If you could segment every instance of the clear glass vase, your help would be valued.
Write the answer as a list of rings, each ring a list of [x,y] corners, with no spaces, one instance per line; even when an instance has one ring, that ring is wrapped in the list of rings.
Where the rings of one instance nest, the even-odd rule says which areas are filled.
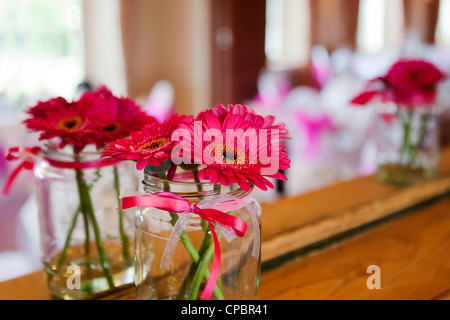
[[[405,106],[392,103],[386,103],[382,105],[378,114],[377,129],[377,154],[378,168],[377,175],[380,180],[401,185],[408,185],[428,179],[433,178],[436,174],[440,159],[438,112],[434,106],[412,107]]]
[[[136,299],[141,300],[195,300],[200,299],[202,291],[210,273],[213,256],[205,254],[208,250],[212,254],[211,246],[214,242],[207,221],[193,214],[189,218],[174,251],[173,257],[168,268],[161,268],[161,262],[171,233],[176,222],[183,213],[175,213],[153,208],[141,207],[136,210],[135,222],[136,230]],[[258,293],[260,272],[260,247],[261,209],[258,203],[247,193],[235,185],[225,187],[218,184],[193,182],[187,170],[179,175],[186,177],[179,181],[170,181],[158,178],[146,172],[143,183],[145,192],[151,194],[164,191],[168,191],[186,199],[192,204],[197,204],[202,201],[212,199],[218,195],[232,196],[232,199],[245,199],[245,205],[226,212],[245,221],[247,225],[246,234],[242,237],[235,237],[230,243],[216,230],[220,243],[221,261],[220,274],[211,299],[241,300],[254,299]],[[258,251],[258,255],[253,255],[254,251]],[[202,265],[207,267],[202,271]]]
[[[50,294],[60,299],[86,299],[114,288],[134,282],[134,211],[118,209],[120,188],[137,189],[139,184],[133,165],[125,162],[112,165],[100,165],[100,154],[96,152],[85,152],[75,155],[70,148],[61,149],[49,144],[44,146],[35,166],[36,187],[40,221],[41,245],[41,257]],[[93,168],[72,168],[74,164]]]

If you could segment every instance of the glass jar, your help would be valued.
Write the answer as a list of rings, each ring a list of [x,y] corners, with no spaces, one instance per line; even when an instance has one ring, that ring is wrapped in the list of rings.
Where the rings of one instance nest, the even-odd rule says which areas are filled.
[[[185,213],[175,213],[161,210],[156,208],[141,207],[136,210],[135,222],[136,232],[136,298],[140,300],[149,299],[154,300],[199,299],[211,270],[210,268],[213,257],[211,255],[203,261],[207,266],[205,273],[201,273],[201,263],[195,260],[195,253],[201,258],[208,249],[213,242],[212,236],[207,221],[194,214],[190,214],[180,239],[177,243],[168,268],[161,268],[161,262],[176,221]],[[260,265],[260,247],[261,209],[258,203],[248,194],[235,185],[225,187],[218,184],[195,182],[189,176],[189,171],[182,172],[179,176],[184,178],[174,181],[165,180],[154,176],[146,171],[144,177],[144,189],[147,194],[153,194],[164,191],[168,191],[184,198],[192,204],[197,204],[214,199],[219,195],[228,195],[246,204],[235,208],[227,213],[243,220],[248,225],[244,237],[236,237],[230,242],[226,241],[224,236],[215,227],[220,243],[221,261],[219,277],[211,299],[243,300],[248,299],[254,299],[259,289]],[[259,254],[254,256],[254,250]]]
[[[401,185],[409,185],[427,179],[432,178],[436,175],[440,159],[438,113],[434,106],[412,107],[402,106],[392,103],[386,103],[382,105],[378,114],[377,129],[377,152],[378,170],[377,175],[380,180]]]
[[[100,154],[96,151],[74,154],[70,148],[60,149],[50,144],[43,146],[35,166],[36,188],[40,222],[41,248],[41,257],[50,294],[60,299],[84,299],[116,287],[134,282],[134,211],[119,209],[119,188],[137,189],[139,184],[133,165],[126,162],[107,165],[100,162]]]

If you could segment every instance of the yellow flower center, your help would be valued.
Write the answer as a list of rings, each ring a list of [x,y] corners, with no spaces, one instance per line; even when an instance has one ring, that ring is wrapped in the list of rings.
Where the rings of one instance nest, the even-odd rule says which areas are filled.
[[[62,130],[69,131],[73,131],[78,129],[81,128],[84,122],[82,118],[78,116],[71,116],[73,117],[64,118],[58,121],[56,125],[56,127]]]
[[[169,141],[169,139],[165,138],[159,138],[154,140],[153,140],[146,143],[138,147],[138,150],[145,151],[152,151],[162,147],[162,146],[166,145]]]

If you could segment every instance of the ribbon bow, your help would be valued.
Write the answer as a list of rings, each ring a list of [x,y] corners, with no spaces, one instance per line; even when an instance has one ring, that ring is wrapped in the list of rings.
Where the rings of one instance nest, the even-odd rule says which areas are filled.
[[[23,169],[28,170],[32,170],[38,154],[40,151],[40,147],[27,147],[23,148],[17,147],[13,147],[8,149],[5,155],[6,160],[11,161],[22,160],[22,162],[16,167],[8,178],[2,192],[5,196],[8,194],[13,182],[17,176]]]
[[[186,199],[178,195],[168,192],[161,192],[150,195],[149,194],[137,195],[132,191],[131,195],[127,195],[127,191],[121,193],[121,202],[123,210],[133,207],[151,207],[171,212],[183,213],[177,221],[171,233],[164,251],[160,266],[161,268],[168,269],[180,236],[189,217],[189,213],[196,214],[209,223],[214,242],[214,253],[210,276],[201,297],[202,301],[210,298],[217,282],[220,272],[221,257],[219,240],[213,225],[213,223],[229,243],[236,236],[243,237],[246,232],[247,225],[243,220],[223,212],[234,210],[247,205],[246,200],[237,198],[227,195],[221,195],[209,197],[196,204],[192,204]],[[258,259],[259,251],[259,225],[255,211],[252,205],[248,205],[254,229],[255,239],[253,249],[253,256]]]

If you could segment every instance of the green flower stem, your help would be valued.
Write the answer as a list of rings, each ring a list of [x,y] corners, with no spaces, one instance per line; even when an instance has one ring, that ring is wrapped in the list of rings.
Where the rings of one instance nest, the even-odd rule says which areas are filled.
[[[84,224],[85,234],[85,252],[86,256],[88,256],[90,251],[90,239],[89,224],[88,217],[85,211],[84,210],[82,211]],[[81,207],[81,202],[80,205]]]
[[[124,232],[123,225],[123,209],[122,211],[119,195],[120,197],[120,183],[118,169],[116,165],[113,166],[114,182],[114,188],[115,190],[118,203],[119,225],[120,236],[122,244],[122,251],[123,257],[125,260],[129,260],[130,256],[129,251],[129,243],[128,238]]]
[[[412,122],[414,111],[415,110],[409,109],[408,108],[407,115],[407,119],[403,121],[403,140],[400,158],[400,163],[403,163],[404,157],[404,156],[409,154],[410,143],[411,135]]]
[[[198,184],[197,187],[199,192],[203,191],[202,190],[202,186],[200,184],[200,179],[198,177],[198,168],[196,168],[192,171],[193,173],[194,181]]]
[[[199,249],[198,252],[195,252],[195,257],[196,259],[193,258],[194,261],[191,262],[189,266],[188,270],[181,286],[178,294],[176,298],[178,300],[182,300],[185,296],[187,291],[193,280],[198,268],[198,264],[199,258],[204,252],[209,245],[210,241],[206,240],[207,238],[205,237],[201,244]]]
[[[419,137],[417,143],[413,144],[411,140],[412,138],[412,125],[414,113],[414,109],[408,109],[407,114],[407,118],[403,122],[403,129],[404,131],[403,140],[399,163],[402,164],[406,159],[407,165],[412,166],[419,149],[422,145],[425,138],[426,132],[428,127],[428,123],[431,116],[431,110],[426,113],[422,119]]]
[[[188,297],[188,300],[196,300],[201,283],[203,279],[206,275],[208,263],[211,259],[213,255],[214,251],[214,243],[211,242],[206,251],[202,255],[198,264],[198,269],[192,286]]]
[[[184,299],[193,279],[197,271],[198,265],[197,263],[190,262],[189,266],[184,279],[181,285],[178,293],[175,299],[178,300],[184,300]]]
[[[99,255],[100,261],[110,288],[111,287],[114,287],[114,284],[110,269],[109,263],[107,261],[105,251],[101,239],[99,227],[97,222],[95,216],[89,192],[89,188],[83,178],[83,170],[75,170],[76,174],[76,179],[79,193],[81,210],[88,216],[91,221],[96,240],[96,243]]]
[[[76,223],[78,216],[81,210],[80,205],[79,205],[75,213],[70,227],[67,235],[63,249],[61,252],[60,256],[58,261],[57,268],[60,268],[62,265],[66,255],[70,242]]]
[[[75,227],[78,216],[81,211],[81,205],[79,204],[74,214],[71,225],[68,232],[63,249],[62,249],[59,260],[57,266],[58,268],[61,267],[66,255],[68,247],[69,247],[71,238]],[[83,212],[84,223],[85,227],[85,236],[86,234],[85,241],[85,251],[87,255],[89,252],[89,229],[87,217]],[[97,180],[99,178],[100,178],[99,169],[95,171],[98,178],[94,180],[94,181],[88,186],[89,192],[94,185]]]
[[[428,124],[431,116],[431,110],[429,110],[424,116],[421,123],[421,126],[419,138],[417,144],[412,147],[414,148],[411,148],[409,156],[410,160],[409,159],[410,164],[412,164],[418,152],[418,151],[421,147],[425,138],[426,133],[428,128]]]
[[[191,257],[195,262],[199,262],[199,254],[195,248],[190,240],[189,236],[183,231],[180,236],[180,238],[186,249]],[[172,218],[171,223],[174,227],[178,219],[177,213],[171,212],[170,213],[170,214]]]

